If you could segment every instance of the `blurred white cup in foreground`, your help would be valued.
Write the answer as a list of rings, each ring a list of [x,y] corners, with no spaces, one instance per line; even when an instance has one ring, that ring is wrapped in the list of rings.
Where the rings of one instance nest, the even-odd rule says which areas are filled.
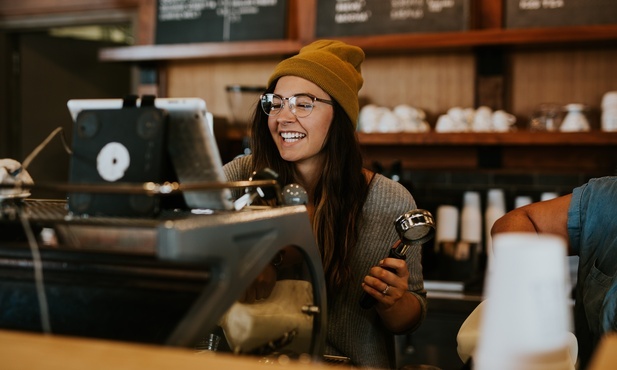
[[[493,239],[493,267],[488,272],[484,290],[486,297],[478,343],[474,359],[474,369],[479,370],[491,369],[510,370],[550,369],[569,370],[574,368],[576,354],[572,355],[572,327],[568,296],[570,289],[565,241],[559,237],[551,235],[538,235],[534,233],[504,233],[496,235]]]

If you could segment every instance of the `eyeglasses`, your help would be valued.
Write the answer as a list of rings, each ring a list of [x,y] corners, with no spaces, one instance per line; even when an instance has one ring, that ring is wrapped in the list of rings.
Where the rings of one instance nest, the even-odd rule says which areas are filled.
[[[275,116],[279,114],[284,107],[285,100],[287,100],[290,111],[298,118],[303,118],[308,116],[313,110],[316,101],[332,105],[334,101],[322,99],[306,93],[297,94],[287,98],[284,98],[276,94],[268,93],[263,95],[260,97],[261,107],[265,113],[270,116]]]

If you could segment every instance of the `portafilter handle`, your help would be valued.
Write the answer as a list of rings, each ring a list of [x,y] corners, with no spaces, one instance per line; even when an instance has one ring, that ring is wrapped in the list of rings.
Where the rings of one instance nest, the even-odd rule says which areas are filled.
[[[410,246],[424,243],[430,240],[435,235],[435,225],[433,216],[430,212],[422,209],[416,209],[399,216],[394,222],[396,230],[401,240],[401,244],[395,248],[390,248],[388,257],[406,260],[406,254]],[[375,298],[364,291],[360,301],[361,307],[365,309],[371,308],[376,302]],[[395,273],[394,269],[387,267],[382,268]]]

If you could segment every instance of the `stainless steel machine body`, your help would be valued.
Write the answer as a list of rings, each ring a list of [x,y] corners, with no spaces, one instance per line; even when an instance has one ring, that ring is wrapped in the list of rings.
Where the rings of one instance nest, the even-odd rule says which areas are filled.
[[[313,301],[299,309],[313,319],[313,335],[303,352],[319,359],[323,355],[326,321],[326,305],[325,284],[321,262],[305,206],[246,208],[241,211],[216,211],[210,214],[170,211],[152,219],[101,217],[74,217],[66,212],[66,201],[21,200],[13,204],[3,203],[0,215],[0,228],[12,231],[0,233],[0,310],[0,327],[14,329],[37,330],[37,310],[33,308],[33,278],[31,274],[33,263],[26,238],[22,236],[23,219],[38,236],[45,230],[54,230],[59,242],[50,245],[39,238],[37,242],[43,265],[43,276],[50,302],[49,309],[52,331],[61,334],[90,336],[133,341],[146,341],[173,346],[192,347],[205,334],[215,330],[221,317],[268,264],[279,251],[292,245],[303,255],[303,265],[296,278],[311,282]],[[111,326],[119,319],[106,316],[116,309],[124,327],[131,326],[133,321],[145,320],[133,329],[125,327],[126,333],[116,330],[111,334],[104,328],[87,328],[96,325],[96,313],[104,317],[100,326]],[[14,309],[20,301],[32,311],[26,319],[23,313],[11,315],[1,307],[3,301]],[[137,298],[140,293],[124,292],[128,286],[140,289],[156,287],[156,294],[152,295],[150,290],[144,299]],[[157,316],[152,312],[167,309],[171,312]],[[134,330],[147,330],[151,334],[135,335]],[[136,317],[132,319],[121,316],[123,310]],[[191,291],[174,301],[173,295]],[[19,282],[15,277],[16,268],[21,271]],[[143,318],[148,315],[154,315],[150,322]],[[157,296],[162,300],[157,308]]]

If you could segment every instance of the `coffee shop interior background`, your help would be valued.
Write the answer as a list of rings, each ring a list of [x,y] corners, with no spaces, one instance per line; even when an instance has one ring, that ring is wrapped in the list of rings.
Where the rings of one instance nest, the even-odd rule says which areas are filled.
[[[602,94],[617,88],[615,26],[598,26],[543,33],[528,33],[502,29],[504,6],[494,1],[473,1],[475,11],[471,30],[456,33],[382,37],[381,46],[357,36],[348,40],[365,48],[368,57],[362,68],[366,83],[360,92],[362,103],[392,108],[402,103],[424,110],[433,129],[438,117],[454,107],[473,108],[483,105],[508,111],[516,116],[519,136],[483,138],[475,134],[425,135],[360,135],[368,166],[398,179],[411,190],[421,206],[433,211],[442,204],[461,206],[463,192],[471,190],[485,194],[491,187],[504,189],[508,208],[512,208],[516,195],[528,195],[537,201],[544,192],[565,193],[592,176],[613,174],[617,165],[612,137],[599,135]],[[156,2],[152,0],[96,1],[38,1],[18,2],[0,0],[0,156],[21,160],[57,126],[64,126],[64,135],[70,143],[72,124],[65,102],[72,98],[122,97],[131,94],[153,93],[161,97],[197,96],[204,99],[216,119],[216,135],[224,162],[241,153],[245,132],[241,126],[227,123],[231,119],[227,90],[229,85],[262,86],[279,59],[294,52],[300,46],[289,42],[240,43],[243,51],[221,48],[221,52],[212,50],[223,43],[186,44],[174,49],[164,49],[165,45],[155,45],[141,55],[137,47],[153,44],[152,26]],[[525,135],[530,116],[539,105],[548,102],[564,105],[571,103],[585,104],[593,135]],[[62,181],[67,179],[68,156],[57,139],[29,167],[36,181]],[[303,15],[296,25],[291,22],[287,36],[299,45],[314,36],[305,24],[311,17],[310,8],[316,1],[290,1],[290,13],[299,10]],[[579,37],[582,29],[590,36]],[[58,194],[40,194],[44,196],[62,196]]]
[[[349,37],[345,40],[363,47],[368,55],[362,68],[366,83],[360,92],[362,103],[392,108],[403,103],[423,110],[433,129],[438,117],[454,107],[476,108],[482,105],[512,113],[517,118],[516,131],[502,135],[452,134],[358,134],[366,157],[366,166],[397,179],[411,191],[420,206],[434,213],[439,205],[462,206],[464,192],[478,191],[484,203],[488,190],[498,188],[505,192],[507,209],[512,209],[515,196],[526,195],[537,201],[542,193],[564,194],[591,177],[617,173],[617,140],[613,133],[600,132],[601,99],[606,92],[617,90],[617,25],[585,26],[543,31],[503,30],[504,2],[489,0],[473,1],[472,29],[456,33],[378,37],[376,42],[367,37]],[[315,15],[308,10],[308,19],[292,17],[287,32],[288,41],[241,43],[237,50],[222,43],[186,44],[174,49],[153,44],[152,28],[155,0],[36,0],[26,1],[0,0],[0,158],[22,159],[55,128],[61,125],[70,144],[72,124],[65,102],[74,98],[117,98],[132,94],[153,93],[160,97],[202,97],[215,118],[215,132],[224,162],[241,153],[246,131],[244,126],[231,123],[226,88],[231,85],[263,86],[277,62],[314,38],[314,28],[307,24]],[[541,103],[584,104],[592,129],[587,133],[528,132],[529,117]],[[437,304],[432,307],[444,308],[429,320],[446,326],[447,340],[429,338],[437,332],[425,329],[426,344],[419,335],[409,339],[403,350],[418,356],[443,351],[456,358],[454,334],[471,307],[452,312]],[[54,140],[28,168],[35,181],[67,181],[69,157],[58,140]],[[426,247],[426,277],[437,272],[438,258],[431,258],[432,245]],[[290,0],[290,12],[309,9],[317,0]],[[38,197],[62,197],[56,193],[38,193]]]
[[[70,144],[72,123],[66,104],[69,99],[81,97],[123,97],[131,92],[131,65],[119,63],[101,63],[98,59],[98,52],[103,47],[131,44],[132,30],[131,15],[121,10],[94,11],[89,17],[86,13],[79,16],[53,12],[34,15],[23,15],[14,20],[2,14],[2,10],[12,10],[16,3],[12,1],[1,1],[0,6],[0,93],[0,157],[22,160],[58,126],[62,126],[66,140]],[[69,157],[62,147],[60,140],[53,140],[41,155],[34,160],[29,169],[33,177],[39,181],[67,181]],[[43,197],[56,197],[61,195],[49,192],[38,194]],[[43,2],[53,7],[53,2]]]

